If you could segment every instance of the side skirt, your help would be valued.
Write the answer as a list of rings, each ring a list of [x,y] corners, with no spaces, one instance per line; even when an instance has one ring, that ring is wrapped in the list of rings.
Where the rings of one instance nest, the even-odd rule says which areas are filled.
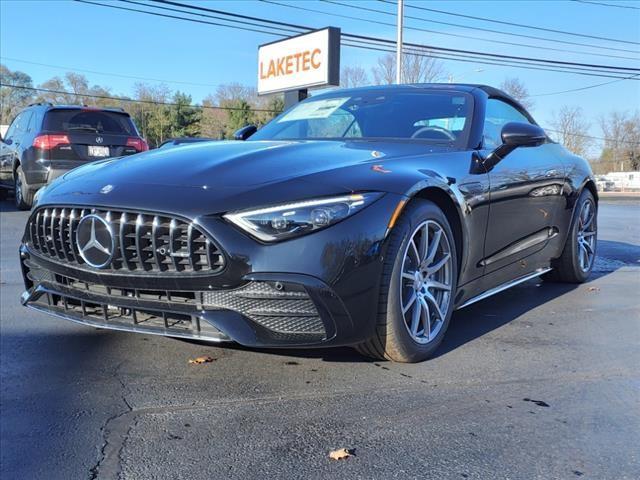
[[[479,295],[468,300],[463,304],[455,309],[458,310],[489,297],[524,282],[537,277],[552,270],[552,268],[548,267],[546,268],[540,268],[531,273],[513,280],[511,280],[503,284],[486,291]]]

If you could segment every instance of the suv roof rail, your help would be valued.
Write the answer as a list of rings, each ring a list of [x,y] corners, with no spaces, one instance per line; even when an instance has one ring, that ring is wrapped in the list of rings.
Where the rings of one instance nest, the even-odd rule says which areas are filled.
[[[52,106],[54,105],[50,102],[36,102],[28,105],[28,107],[37,106]]]

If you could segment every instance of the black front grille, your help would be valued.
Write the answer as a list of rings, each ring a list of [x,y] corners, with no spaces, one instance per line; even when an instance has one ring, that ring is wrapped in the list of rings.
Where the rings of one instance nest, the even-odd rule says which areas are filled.
[[[84,208],[58,207],[49,207],[36,210],[30,217],[29,224],[30,243],[32,248],[45,256],[71,264],[82,265],[86,263],[80,255],[76,243],[76,230],[81,217],[90,214],[96,214],[103,218],[111,225],[115,240],[115,251],[111,262],[104,270],[139,272],[182,272],[186,273],[203,272],[210,274],[220,273],[224,269],[225,261],[224,256],[220,248],[192,222],[168,216],[134,212]]]

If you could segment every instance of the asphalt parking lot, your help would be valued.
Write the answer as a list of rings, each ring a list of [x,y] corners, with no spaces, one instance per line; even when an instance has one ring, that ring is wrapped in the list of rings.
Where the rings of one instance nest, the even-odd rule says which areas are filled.
[[[640,200],[603,200],[599,217],[599,258],[590,283],[577,286],[529,282],[456,313],[446,340],[433,360],[413,365],[368,361],[349,349],[297,351],[252,351],[241,348],[222,348],[164,338],[99,330],[70,323],[21,308],[18,300],[22,287],[16,251],[27,215],[1,201],[1,351],[1,478],[6,479],[45,479],[120,478],[130,479],[397,478],[471,479],[502,478],[582,478],[609,479],[638,478],[640,462]],[[342,447],[354,449],[355,456],[341,461],[328,460],[328,451]],[[203,365],[190,365],[188,359],[207,354],[216,360]]]

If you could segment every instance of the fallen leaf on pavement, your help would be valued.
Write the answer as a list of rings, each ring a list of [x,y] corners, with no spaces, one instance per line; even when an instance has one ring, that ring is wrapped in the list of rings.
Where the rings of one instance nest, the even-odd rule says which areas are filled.
[[[329,458],[333,460],[340,460],[348,458],[352,456],[354,456],[353,451],[353,450],[345,448],[340,449],[329,452]]]
[[[593,292],[599,292],[601,288],[597,287],[591,286],[593,287],[589,287],[588,291]]]
[[[215,359],[209,356],[200,356],[194,359],[189,359],[188,362],[190,364],[201,364],[213,362]]]

